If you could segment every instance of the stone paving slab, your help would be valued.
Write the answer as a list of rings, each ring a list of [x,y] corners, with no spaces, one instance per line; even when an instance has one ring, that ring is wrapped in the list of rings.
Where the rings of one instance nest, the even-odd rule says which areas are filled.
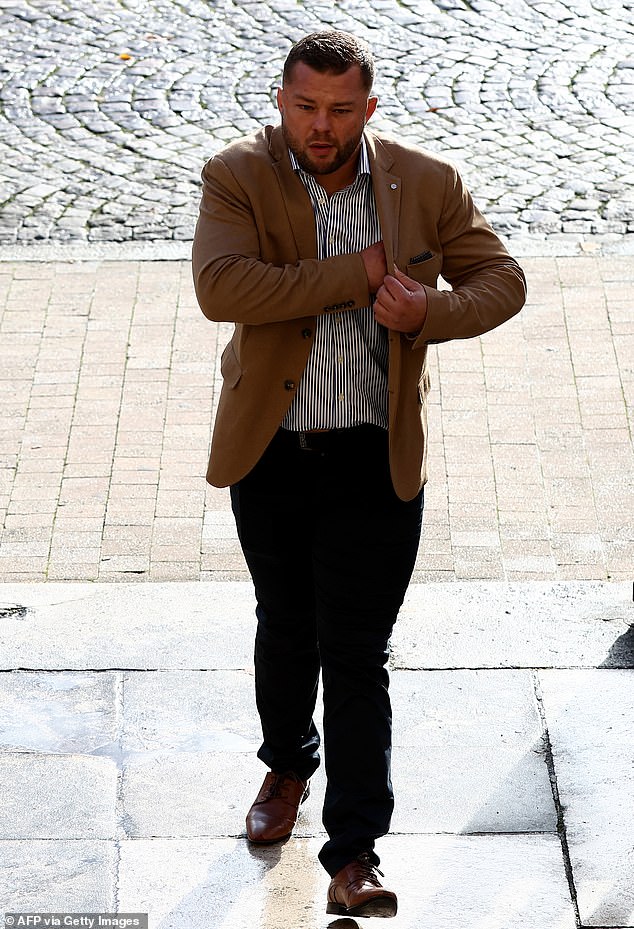
[[[20,911],[112,911],[116,904],[119,912],[148,912],[150,929],[243,929],[288,929],[289,925],[301,929],[363,929],[371,924],[367,920],[335,919],[324,912],[328,877],[315,862],[320,841],[313,839],[294,839],[281,848],[251,849],[243,839],[187,839],[135,840],[113,843],[19,841],[0,843],[0,888],[7,909]],[[554,836],[390,836],[382,842],[382,862],[391,885],[399,892],[399,915],[389,923],[396,929],[431,929],[503,927],[518,929],[575,929],[575,920],[562,865],[560,844]],[[116,862],[116,889],[114,878],[113,858]]]
[[[440,832],[470,833],[557,832],[557,818],[547,766],[543,728],[530,671],[470,671],[459,670],[430,672],[393,672],[391,690],[394,709],[394,784],[397,798],[393,826],[395,833]]]
[[[113,912],[116,905],[116,870],[118,851],[114,841],[52,840],[31,839],[11,841],[0,839],[0,912]]]
[[[151,584],[4,584],[0,589],[0,670],[179,669],[238,670],[252,668],[255,601],[251,582],[204,582],[193,584],[175,582]],[[634,608],[631,584],[590,582],[559,583],[531,582],[512,584],[468,583],[411,585],[394,632],[392,644],[392,666],[398,668],[423,669],[498,667],[634,667]]]
[[[255,747],[252,753],[206,753],[153,752],[131,757],[124,765],[122,789],[123,828],[130,838],[225,836],[244,836],[246,812],[255,798],[266,770],[256,763]],[[314,807],[309,818],[303,817],[299,834],[320,832],[319,809]]]
[[[414,668],[557,667],[634,667],[634,607],[631,584],[585,582],[552,584],[544,582],[510,584],[488,583],[454,584],[415,584],[410,587],[395,629],[392,642],[392,662],[394,667]]]
[[[540,676],[560,799],[562,804],[582,926],[634,926],[634,670],[571,670],[541,672]]]
[[[197,840],[190,843],[164,841],[127,843],[123,846],[119,880],[119,907],[151,908],[153,919],[149,925],[178,929],[183,926],[234,929],[244,926],[283,929],[292,926],[301,929],[368,927],[373,921],[332,918],[324,913],[328,876],[313,863],[320,844],[314,840],[293,840],[281,849],[250,850],[240,841]],[[391,836],[383,841],[381,851],[387,881],[399,892],[400,910],[390,924],[395,929],[445,929],[457,926],[473,929],[508,926],[519,929],[574,929],[575,920],[562,867],[560,842],[552,836],[449,837],[445,836]]]
[[[196,752],[227,753],[254,752],[259,746],[261,735],[254,707],[254,677],[251,671],[185,671],[133,672],[124,674],[121,746],[125,753],[149,753],[169,750],[180,753]],[[174,693],[179,693],[178,703],[174,702]]]
[[[556,815],[545,757],[543,733],[531,675],[527,672],[396,672],[391,676],[395,707],[394,750],[394,779],[398,800],[394,823],[395,832],[556,832]],[[244,815],[259,788],[263,770],[253,760],[260,741],[254,705],[252,680],[245,673],[233,692],[233,704],[223,712],[216,688],[222,690],[238,676],[225,674],[224,685],[213,672],[162,672],[126,676],[122,737],[123,771],[122,798],[126,833],[134,837],[185,835],[244,835]],[[320,817],[324,785],[322,773],[313,779],[311,796],[303,807],[297,834],[309,836],[322,831]],[[230,804],[226,802],[226,783],[235,785]],[[177,692],[179,705],[168,712]]]
[[[14,672],[0,673],[0,751],[90,754],[105,750],[117,741],[119,729],[120,689],[119,675],[107,672],[99,674],[84,672]]]
[[[6,670],[14,668],[71,669],[92,669],[125,668],[129,669],[176,668],[240,669],[252,665],[252,643],[255,624],[252,584],[245,582],[233,582],[192,584],[167,582],[159,584],[93,584],[87,583],[7,584],[0,587],[0,596],[6,612],[0,624],[0,667]]]
[[[7,753],[0,754],[0,794],[3,799],[0,808],[0,839],[38,838],[43,839],[115,839],[116,820],[117,766],[111,759],[75,754]]]

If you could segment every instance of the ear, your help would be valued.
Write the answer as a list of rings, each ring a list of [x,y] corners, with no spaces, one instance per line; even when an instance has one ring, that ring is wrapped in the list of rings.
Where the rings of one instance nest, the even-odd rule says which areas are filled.
[[[283,105],[283,88],[279,87],[277,90],[277,95],[276,100],[278,109],[280,113],[283,113],[284,106]]]
[[[365,117],[365,122],[367,123],[374,113],[376,109],[378,102],[378,97],[374,96],[370,96],[368,100]]]

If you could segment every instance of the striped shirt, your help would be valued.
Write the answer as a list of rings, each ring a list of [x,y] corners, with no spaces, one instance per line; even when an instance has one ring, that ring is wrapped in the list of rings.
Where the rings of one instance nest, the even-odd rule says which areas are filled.
[[[388,354],[387,331],[376,323],[371,306],[342,312],[331,312],[318,317],[313,344],[306,368],[300,381],[292,404],[282,423],[283,429],[298,430],[353,427],[367,422],[387,428],[388,422],[387,399],[387,378]],[[309,195],[315,214],[319,259],[359,252],[382,239],[374,195],[365,140],[362,140],[357,177],[350,186],[329,196],[313,176],[301,169],[293,153],[289,151],[292,166],[303,182]]]

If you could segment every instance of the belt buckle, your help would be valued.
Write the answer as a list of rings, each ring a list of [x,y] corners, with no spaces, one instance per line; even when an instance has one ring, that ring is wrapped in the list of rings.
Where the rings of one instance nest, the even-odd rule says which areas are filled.
[[[301,431],[301,429],[298,433],[298,437],[300,449],[305,450],[312,450],[307,438],[307,434],[306,431]]]

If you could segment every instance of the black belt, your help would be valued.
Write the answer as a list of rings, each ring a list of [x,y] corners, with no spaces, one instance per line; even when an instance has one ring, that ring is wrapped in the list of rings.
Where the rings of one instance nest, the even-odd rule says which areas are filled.
[[[280,429],[279,432],[287,442],[304,451],[324,452],[341,440],[352,438],[370,430],[381,430],[377,427],[366,424],[358,426],[343,428],[337,428],[310,430],[294,430]]]
[[[324,430],[315,430],[299,431],[295,433],[301,450],[308,451],[322,451],[331,446],[333,439],[344,430],[326,429]]]

